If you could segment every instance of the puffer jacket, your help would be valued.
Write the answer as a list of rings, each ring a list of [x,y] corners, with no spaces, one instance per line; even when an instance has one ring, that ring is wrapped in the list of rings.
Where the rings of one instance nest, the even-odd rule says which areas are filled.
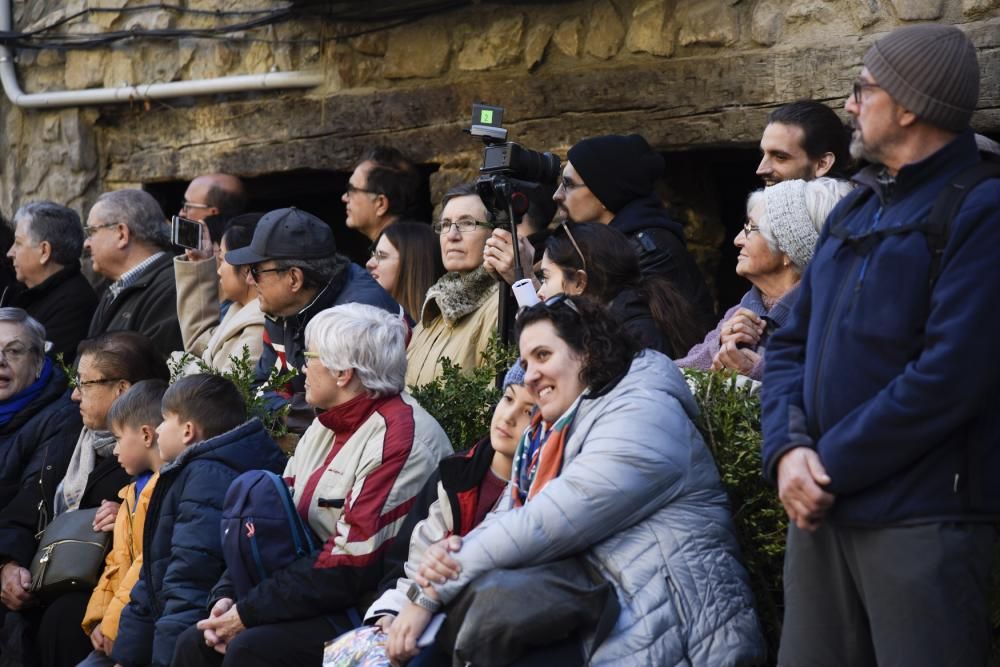
[[[697,413],[697,406],[676,366],[665,356],[648,349],[634,360],[628,374],[608,391],[583,398],[567,438],[562,472],[523,507],[510,510],[510,498],[465,538],[461,550],[453,555],[463,568],[458,579],[436,587],[443,601],[450,601],[473,579],[493,569],[536,565],[581,552],[616,589],[621,611],[614,629],[592,656],[593,665],[680,666],[701,665],[715,667],[759,664],[767,655],[745,570],[742,565],[726,498],[715,465],[692,420]]]
[[[111,656],[115,661],[128,666],[152,664],[157,667],[165,667],[171,663],[175,644],[180,633],[207,615],[209,594],[224,569],[220,525],[224,497],[233,479],[248,470],[268,470],[280,474],[287,459],[256,418],[228,432],[190,446],[176,459],[162,468],[148,508],[143,539],[143,563],[140,577],[131,594],[131,600],[121,614],[119,632]]]
[[[120,491],[121,508],[116,517],[111,551],[107,555],[103,573],[91,596],[81,625],[85,633],[90,635],[99,624],[103,636],[113,641],[117,638],[120,614],[129,601],[131,590],[139,579],[142,563],[142,544],[144,523],[150,500],[158,477],[155,473],[148,481],[136,499],[136,482],[131,483]]]

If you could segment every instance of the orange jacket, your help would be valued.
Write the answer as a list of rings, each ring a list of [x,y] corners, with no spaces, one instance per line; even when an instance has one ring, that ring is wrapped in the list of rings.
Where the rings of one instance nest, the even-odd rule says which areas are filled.
[[[142,565],[143,528],[150,499],[159,474],[154,474],[145,486],[136,503],[135,496],[136,486],[134,482],[119,491],[122,504],[115,521],[112,549],[107,556],[104,571],[90,598],[82,625],[84,631],[89,635],[99,623],[102,634],[113,641],[117,636],[119,619],[122,609],[128,604],[132,588],[139,578]]]

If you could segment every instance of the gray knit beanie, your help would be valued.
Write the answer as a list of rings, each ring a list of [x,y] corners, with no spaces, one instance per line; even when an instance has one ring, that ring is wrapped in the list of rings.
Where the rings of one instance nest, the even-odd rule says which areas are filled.
[[[968,127],[972,114],[978,104],[980,75],[975,47],[964,33],[954,26],[935,24],[918,24],[897,29],[877,41],[865,54],[863,62],[879,86],[901,105],[927,122],[949,131],[959,132]]]
[[[519,357],[508,370],[504,378],[501,390],[506,391],[507,387],[511,385],[524,385],[525,371],[521,364],[521,360]]]
[[[794,264],[802,270],[811,260],[818,237],[817,231],[809,215],[805,196],[806,182],[802,180],[790,180],[781,182],[764,189],[766,205],[766,224],[780,251],[787,255]]]

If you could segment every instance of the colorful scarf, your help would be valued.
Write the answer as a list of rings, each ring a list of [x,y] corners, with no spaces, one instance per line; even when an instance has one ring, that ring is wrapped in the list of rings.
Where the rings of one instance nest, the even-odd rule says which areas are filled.
[[[543,421],[539,411],[535,414],[529,427],[522,436],[514,455],[514,469],[512,473],[512,495],[515,506],[520,506],[532,499],[542,490],[547,483],[558,477],[562,470],[568,433],[582,399],[582,395],[574,401],[569,409],[550,426]]]
[[[17,394],[5,400],[0,402],[0,427],[6,426],[19,412],[41,394],[51,378],[53,370],[52,361],[46,356],[39,377],[30,385]]]

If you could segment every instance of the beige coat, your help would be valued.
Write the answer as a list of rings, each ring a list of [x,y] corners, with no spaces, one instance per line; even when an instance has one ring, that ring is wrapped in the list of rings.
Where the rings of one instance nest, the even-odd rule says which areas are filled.
[[[422,321],[415,328],[407,352],[408,366],[406,376],[406,387],[423,385],[435,379],[441,372],[440,359],[447,358],[467,371],[484,364],[483,354],[492,335],[498,328],[498,287],[494,286],[475,310],[453,322],[448,322],[430,300],[424,305]],[[429,312],[438,314],[429,317]]]
[[[188,261],[181,256],[174,258],[174,269],[176,281],[178,318],[186,352],[196,356],[213,368],[227,370],[231,369],[230,355],[239,357],[245,344],[249,348],[251,360],[255,363],[260,356],[263,346],[264,316],[256,299],[243,306],[237,303],[231,304],[223,320],[219,322],[219,301],[217,269],[215,260]]]

